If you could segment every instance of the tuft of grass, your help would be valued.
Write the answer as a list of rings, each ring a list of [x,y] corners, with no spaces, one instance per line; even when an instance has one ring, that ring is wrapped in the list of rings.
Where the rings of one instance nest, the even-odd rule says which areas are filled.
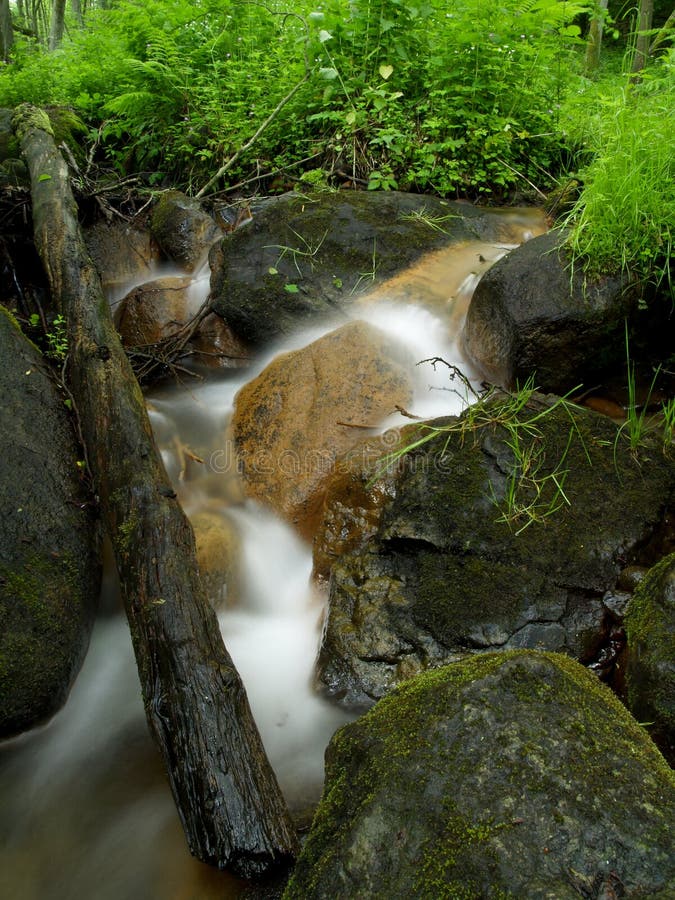
[[[493,386],[478,398],[470,384],[453,366],[452,377],[459,376],[476,399],[458,419],[440,426],[423,423],[419,426],[413,439],[386,456],[370,484],[408,453],[420,448],[440,435],[445,435],[445,442],[440,455],[446,453],[451,437],[458,434],[461,442],[484,427],[501,427],[506,433],[505,443],[511,450],[513,463],[507,478],[506,489],[503,499],[498,498],[493,490],[491,499],[500,512],[496,521],[506,524],[518,535],[532,524],[543,523],[569,502],[564,487],[569,470],[566,466],[566,459],[575,434],[582,443],[589,465],[591,461],[572,412],[578,407],[568,399],[579,387],[574,389],[550,404],[543,405],[532,402],[537,389],[532,378],[513,392],[505,393]],[[564,409],[570,420],[570,429],[565,448],[558,458],[552,461],[547,457],[542,428],[542,421],[558,409]]]
[[[576,269],[580,263],[589,277],[622,272],[636,278],[643,284],[672,290],[670,266],[673,253],[673,231],[675,220],[675,157],[672,151],[672,123],[675,116],[675,63],[667,55],[638,85],[626,84],[622,91],[598,98],[598,114],[592,117],[592,125],[586,139],[593,157],[580,174],[584,182],[582,193],[563,225],[571,227],[569,243]]]

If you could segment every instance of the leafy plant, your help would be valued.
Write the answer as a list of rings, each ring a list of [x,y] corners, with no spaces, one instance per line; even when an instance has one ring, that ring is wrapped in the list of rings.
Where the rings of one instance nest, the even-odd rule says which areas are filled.
[[[593,156],[580,173],[585,183],[580,197],[565,222],[571,229],[569,241],[575,264],[593,278],[601,274],[622,272],[641,281],[645,285],[672,291],[671,270],[675,216],[675,159],[672,152],[672,122],[675,115],[675,67],[672,53],[644,76],[639,86],[626,83],[622,90],[600,98],[599,113],[593,120],[587,137]]]

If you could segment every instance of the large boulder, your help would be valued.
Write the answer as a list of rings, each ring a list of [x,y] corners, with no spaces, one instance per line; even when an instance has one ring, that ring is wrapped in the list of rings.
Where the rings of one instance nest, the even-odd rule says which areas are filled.
[[[636,897],[671,898],[675,875],[672,837],[675,826],[675,777],[652,742],[607,688],[578,664],[560,655],[522,651],[488,655],[448,666],[409,681],[356,722],[339,731],[327,749],[325,792],[283,900],[310,900],[361,897],[384,898],[518,898],[524,900]]]
[[[26,340],[8,313],[0,307],[0,450],[3,463],[0,472],[0,710],[0,737],[12,736],[50,717],[64,702],[85,655],[96,609],[100,580],[97,529],[80,473],[74,432],[63,400],[38,350]]]
[[[628,649],[627,682],[629,707],[639,721],[649,723],[648,728],[669,759],[675,763],[675,552],[654,566],[640,583],[629,606],[625,622]]]
[[[221,236],[221,230],[214,220],[204,211],[196,199],[187,197],[179,191],[172,190],[162,193],[153,210],[151,220],[151,232],[166,258],[174,262],[188,272],[194,271],[205,259],[211,244]]]
[[[513,238],[513,223],[505,217],[469,206],[432,197],[397,193],[339,192],[312,195],[287,194],[254,215],[253,220],[215,245],[210,252],[211,290],[214,308],[239,336],[253,344],[262,344],[297,330],[298,325],[312,319],[336,316],[360,294],[411,265],[425,253],[455,243],[478,239],[499,241]]]
[[[280,355],[237,394],[230,432],[246,492],[251,497],[270,506],[307,536],[313,535],[326,481],[338,457],[361,439],[364,428],[374,428],[400,405],[405,406],[411,398],[411,366],[398,344],[378,329],[358,321],[343,326],[299,350]]]
[[[619,362],[625,361],[624,322],[638,309],[638,294],[620,277],[605,277],[595,281],[587,279],[581,271],[572,269],[569,255],[563,248],[565,233],[554,231],[529,241],[496,263],[481,279],[470,303],[463,334],[463,344],[468,355],[489,382],[510,388],[523,383],[533,374],[537,388],[562,394],[582,384],[591,384]]]
[[[673,502],[675,470],[658,445],[645,444],[637,461],[614,423],[592,412],[573,408],[555,398],[534,394],[517,414],[511,396],[503,395],[468,410],[462,418],[441,420],[403,433],[401,442],[411,444],[429,434],[431,439],[404,456],[394,485],[387,485],[384,503],[374,503],[368,523],[369,540],[359,543],[356,534],[350,545],[334,552],[334,535],[350,534],[350,521],[363,506],[363,491],[351,489],[357,509],[352,514],[349,496],[332,497],[318,532],[318,569],[332,560],[328,615],[317,668],[323,691],[349,705],[368,705],[385,694],[399,681],[426,668],[486,650],[525,648],[564,651],[585,662],[593,659],[616,622],[613,611],[606,608],[602,597],[615,586],[619,573],[657,531]],[[371,494],[377,489],[371,464],[368,474],[354,475]]]

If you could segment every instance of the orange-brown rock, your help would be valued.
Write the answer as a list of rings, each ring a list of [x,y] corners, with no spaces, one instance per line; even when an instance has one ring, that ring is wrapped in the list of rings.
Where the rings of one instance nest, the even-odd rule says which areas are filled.
[[[280,355],[255,379],[237,394],[230,432],[248,495],[270,506],[296,526],[306,538],[313,535],[320,510],[327,480],[335,468],[336,460],[357,443],[387,416],[408,403],[411,396],[410,364],[400,346],[381,331],[362,322],[352,322],[328,334],[303,349]]]
[[[383,505],[394,495],[398,464],[394,453],[401,444],[401,432],[393,428],[383,435],[367,439],[354,446],[339,460],[333,473],[326,484],[322,511],[313,542],[313,576],[320,582],[327,582],[334,562],[346,553],[360,548],[377,533]]]
[[[232,523],[226,516],[211,512],[200,512],[191,517],[191,522],[195,535],[197,558],[201,579],[210,602],[217,611],[236,604],[239,593],[239,583],[238,560],[240,556],[240,545],[238,532]]]
[[[141,346],[155,343],[174,334],[183,327],[197,310],[199,305],[191,302],[190,291],[192,280],[189,276],[168,276],[140,285],[131,291],[121,302],[115,312],[115,324],[125,346]]]
[[[179,332],[199,310],[203,297],[190,276],[168,276],[139,286],[130,292],[120,303],[115,314],[115,322],[125,347],[153,345]],[[197,363],[209,367],[235,367],[248,363],[249,351],[245,344],[234,336],[231,330],[219,316],[211,313],[201,324],[188,346]]]
[[[89,252],[101,278],[102,285],[107,296],[114,301],[122,297],[131,283],[137,284],[152,277],[152,271],[159,257],[159,250],[149,232],[135,228],[124,222],[115,220],[111,222],[100,220],[85,231],[85,241]]]

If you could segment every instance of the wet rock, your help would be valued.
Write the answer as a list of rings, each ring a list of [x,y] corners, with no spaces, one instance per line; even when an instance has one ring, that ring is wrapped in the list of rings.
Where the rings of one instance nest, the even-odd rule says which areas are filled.
[[[103,289],[114,304],[128,291],[129,285],[147,282],[152,278],[153,269],[158,257],[158,249],[149,232],[134,227],[125,222],[114,220],[110,222],[101,219],[84,230],[84,237],[87,248],[101,279]]]
[[[628,644],[628,664],[627,671],[628,705],[638,721],[648,723],[648,729],[671,762],[675,763],[675,554],[671,554],[651,569],[648,575],[639,585],[629,607],[625,622]]]
[[[189,198],[180,192],[172,190],[162,194],[153,210],[151,222],[151,231],[164,255],[187,271],[192,272],[203,261],[210,246],[222,233],[217,224],[202,208],[197,200]]]
[[[339,315],[357,296],[414,263],[423,253],[458,242],[478,239],[499,240],[513,227],[506,217],[431,197],[397,193],[339,192],[313,195],[288,194],[255,215],[252,221],[215,245],[210,252],[211,288],[215,310],[245,341],[258,345],[295,331],[301,322]],[[437,227],[427,224],[434,219]]]
[[[115,312],[115,324],[126,347],[140,347],[154,344],[176,335],[197,313],[203,301],[203,282],[195,281],[189,276],[169,276],[140,285],[132,290],[118,305]],[[204,320],[186,348],[200,364],[209,367],[236,367],[246,365],[249,359],[249,349],[234,336],[223,320],[215,314],[211,314]]]
[[[125,346],[140,346],[152,344],[176,334],[199,309],[199,301],[191,297],[192,279],[188,276],[169,276],[145,283],[133,289],[118,305],[115,312],[115,325]]]
[[[524,651],[487,655],[448,666],[409,681],[356,722],[338,731],[328,747],[325,792],[285,895],[285,900],[354,897],[411,897],[432,900],[442,897],[594,898],[669,897],[675,879],[672,834],[675,823],[675,778],[651,741],[607,688],[579,665],[563,656]]]
[[[231,433],[247,495],[270,506],[309,537],[313,534],[327,479],[334,469],[337,457],[359,441],[368,427],[374,427],[397,408],[409,402],[411,394],[410,368],[399,346],[382,332],[362,322],[353,322],[328,334],[300,350],[278,356],[261,374],[238,393],[231,425]]]
[[[17,734],[48,718],[62,706],[86,653],[96,607],[100,581],[97,529],[80,477],[74,435],[64,403],[38,350],[26,340],[7,312],[0,308],[0,453],[3,462],[0,471],[0,698],[0,738]]]
[[[384,504],[394,496],[397,468],[394,463],[387,464],[387,455],[394,453],[402,443],[401,430],[393,429],[384,434],[360,442],[336,460],[336,464],[326,483],[322,512],[313,543],[313,576],[319,582],[326,582],[334,565],[344,555],[364,547],[377,533]]]
[[[191,517],[191,523],[194,529],[198,564],[202,581],[210,602],[217,611],[236,605],[240,590],[238,564],[241,554],[240,542],[237,530],[225,516],[212,512],[201,512]]]
[[[317,667],[322,690],[348,705],[368,705],[415,672],[478,652],[519,647],[563,651],[586,663],[594,658],[615,618],[602,599],[614,587],[619,573],[658,528],[673,500],[675,472],[658,448],[643,448],[649,461],[649,479],[621,439],[614,450],[617,426],[597,414],[556,404],[555,398],[533,395],[524,418],[537,417],[538,434],[528,439],[521,429],[519,460],[513,455],[514,437],[494,421],[502,416],[506,399],[497,397],[485,409],[476,426],[460,428],[476,410],[459,419],[436,420],[435,426],[451,428],[403,457],[401,470],[382,507],[378,521],[369,521],[371,541],[348,548],[332,566],[328,615]],[[339,535],[353,513],[348,495],[332,500],[324,513],[332,532]],[[526,460],[535,479],[525,478],[512,496]],[[411,442],[424,433],[414,428],[402,437]],[[567,503],[557,494],[551,472],[563,488]]]
[[[488,381],[510,388],[533,375],[538,389],[563,393],[583,384],[591,384],[614,365],[625,360],[624,323],[637,310],[638,296],[620,277],[587,281],[581,272],[570,273],[568,254],[560,249],[565,234],[555,231],[536,238],[513,251],[494,265],[478,284],[469,307],[462,340],[466,351]]]

